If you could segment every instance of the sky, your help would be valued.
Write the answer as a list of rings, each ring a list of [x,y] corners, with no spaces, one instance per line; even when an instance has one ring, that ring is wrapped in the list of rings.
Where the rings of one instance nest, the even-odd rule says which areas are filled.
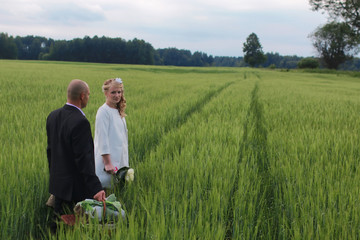
[[[308,0],[78,0],[74,1],[70,0],[0,0],[0,32],[4,32],[11,36],[25,36],[29,35],[40,36],[57,40],[70,40],[75,38],[92,37],[96,35],[100,37],[104,36],[112,38],[119,37],[126,40],[141,39],[151,44],[155,49],[172,47],[189,50],[193,53],[198,51],[214,56],[243,56],[243,44],[251,33],[255,33],[258,37],[265,53],[269,52],[278,53],[282,55],[313,56],[317,55],[308,36],[318,27],[327,22],[327,16],[311,10]]]

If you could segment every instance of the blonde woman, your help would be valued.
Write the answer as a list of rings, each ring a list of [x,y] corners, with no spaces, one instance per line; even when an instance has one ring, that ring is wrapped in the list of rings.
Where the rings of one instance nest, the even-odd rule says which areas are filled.
[[[133,169],[129,169],[128,140],[128,132],[125,118],[126,100],[124,96],[124,88],[122,80],[119,78],[113,78],[105,81],[102,88],[106,98],[106,102],[99,108],[96,115],[94,144],[95,150],[95,156],[96,174],[99,178],[103,188],[109,188],[113,187],[114,175],[122,180],[133,181]]]

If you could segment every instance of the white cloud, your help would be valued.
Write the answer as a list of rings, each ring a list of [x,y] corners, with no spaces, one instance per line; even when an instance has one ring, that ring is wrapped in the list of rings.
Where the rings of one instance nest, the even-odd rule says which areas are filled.
[[[47,20],[48,20],[63,24],[70,24],[88,22],[101,21],[105,20],[105,14],[101,11],[97,9],[90,8],[86,5],[82,5],[82,6],[74,4],[75,5],[55,5],[47,6],[46,12],[42,16]]]
[[[181,3],[182,6],[184,4],[193,8],[199,9],[214,8],[219,10],[234,11],[246,11],[250,10],[252,11],[275,10],[305,10],[309,9],[308,1],[304,0],[220,0],[222,1],[216,0],[183,0]]]
[[[325,17],[311,11],[307,0],[198,0],[79,0],[75,1],[71,0],[56,1],[48,0],[4,0],[0,6],[0,30],[11,35],[39,35],[56,39],[71,39],[76,37],[95,36],[121,37],[127,39],[140,38],[152,44],[155,48],[176,47],[180,49],[188,49],[192,51],[201,51],[214,55],[233,56],[242,55],[242,44],[251,32],[258,34],[265,51],[279,52],[281,54],[290,54],[307,55],[311,54],[311,42],[306,36],[319,25],[325,23]]]

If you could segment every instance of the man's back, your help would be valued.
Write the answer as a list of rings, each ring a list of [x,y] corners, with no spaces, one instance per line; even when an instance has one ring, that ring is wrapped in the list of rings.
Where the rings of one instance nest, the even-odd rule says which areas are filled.
[[[98,192],[102,190],[101,185],[95,173],[94,160],[94,153],[93,142],[90,125],[85,116],[83,116],[80,110],[73,106],[65,105],[65,106],[52,112],[48,117],[46,126],[48,137],[48,147],[47,151],[50,171],[50,177],[49,192],[62,199],[68,201],[80,201],[86,198],[92,198]]]

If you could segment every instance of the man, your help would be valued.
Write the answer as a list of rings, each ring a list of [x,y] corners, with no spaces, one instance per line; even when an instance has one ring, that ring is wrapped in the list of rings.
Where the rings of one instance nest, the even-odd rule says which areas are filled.
[[[50,113],[47,119],[46,127],[48,140],[47,153],[50,174],[49,191],[55,198],[54,214],[59,215],[64,213],[63,208],[63,204],[70,205],[83,200],[87,198],[93,198],[99,201],[105,200],[105,193],[98,178],[95,173],[94,156],[94,147],[90,124],[82,110],[87,105],[90,93],[88,85],[83,81],[76,79],[70,82],[67,91],[67,103],[61,108]]]

